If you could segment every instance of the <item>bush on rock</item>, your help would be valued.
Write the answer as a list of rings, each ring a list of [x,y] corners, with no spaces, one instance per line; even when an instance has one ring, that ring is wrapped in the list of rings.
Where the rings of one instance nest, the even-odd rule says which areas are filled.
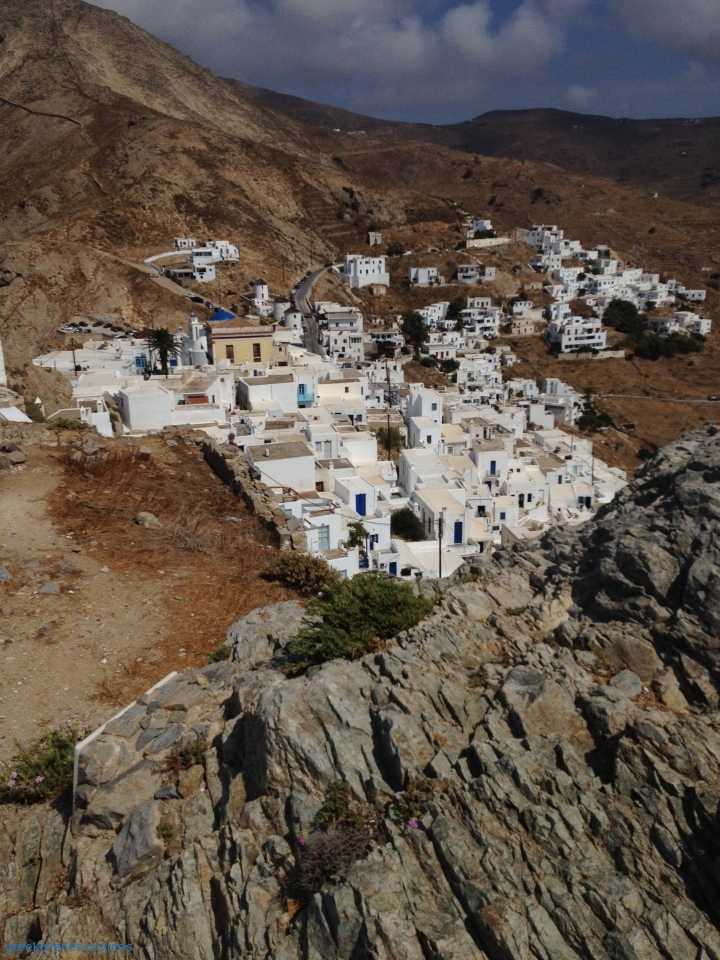
[[[306,554],[293,551],[283,551],[271,560],[265,567],[262,574],[264,578],[278,581],[284,585],[295,590],[303,596],[313,596],[320,592],[333,583],[339,580],[339,575],[336,570],[330,567],[324,559]]]
[[[355,660],[377,648],[382,642],[415,625],[433,609],[433,601],[414,594],[411,586],[404,583],[400,584],[376,575],[369,574],[330,584],[320,597],[313,597],[307,604],[308,614],[321,620],[306,621],[289,647],[290,656],[286,671],[291,677],[303,672],[311,666],[339,658]]]

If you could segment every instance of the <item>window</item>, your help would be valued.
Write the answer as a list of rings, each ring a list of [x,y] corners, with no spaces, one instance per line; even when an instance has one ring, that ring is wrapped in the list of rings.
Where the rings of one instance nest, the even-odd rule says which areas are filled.
[[[432,411],[437,411],[437,403],[432,403],[431,408]]]
[[[261,362],[261,343],[253,343],[253,362]]]
[[[504,511],[503,510],[500,514],[500,520],[506,520],[506,512]]]
[[[226,357],[230,362],[234,363],[235,355],[234,349],[234,345],[230,344],[227,344],[225,349],[226,351]]]
[[[430,445],[432,444],[432,437],[431,435],[427,435],[427,444]]]
[[[527,496],[527,503],[529,504],[532,502],[533,496],[531,493],[528,493]]]
[[[563,482],[563,477],[562,475],[558,475],[557,480],[558,484],[562,484]]]
[[[344,391],[347,395],[349,392],[349,387],[347,386],[345,386]]]

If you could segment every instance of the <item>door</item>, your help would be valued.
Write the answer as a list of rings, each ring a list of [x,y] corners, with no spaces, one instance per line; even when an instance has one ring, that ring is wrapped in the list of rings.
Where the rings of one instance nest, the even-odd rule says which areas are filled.
[[[318,528],[318,548],[322,553],[330,550],[330,530],[329,525],[323,525]]]
[[[390,562],[388,568],[389,574],[395,576],[397,575],[397,562]]]
[[[357,513],[361,516],[366,516],[366,494],[357,494],[355,498],[355,509]]]
[[[454,544],[463,544],[463,521],[456,521],[454,524]]]
[[[518,496],[518,502],[519,508],[524,508],[525,502],[525,496],[522,492]]]
[[[324,455],[325,459],[330,459],[332,456],[332,441],[327,440],[323,442],[324,444]]]

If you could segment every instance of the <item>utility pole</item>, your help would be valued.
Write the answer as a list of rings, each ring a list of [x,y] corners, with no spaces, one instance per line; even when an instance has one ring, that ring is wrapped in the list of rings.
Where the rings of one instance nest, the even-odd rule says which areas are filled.
[[[391,396],[391,386],[388,359],[386,355],[385,360],[387,384],[387,388],[388,392],[387,397],[387,443],[389,460],[392,460],[392,451],[391,436],[390,432],[391,428],[390,424],[391,420],[390,412]]]
[[[439,579],[442,579],[442,543],[444,528],[444,516],[442,512],[441,513],[438,520],[438,532],[439,554]]]
[[[71,338],[70,345],[73,357],[73,374],[77,374],[76,351],[76,342],[74,338]]]

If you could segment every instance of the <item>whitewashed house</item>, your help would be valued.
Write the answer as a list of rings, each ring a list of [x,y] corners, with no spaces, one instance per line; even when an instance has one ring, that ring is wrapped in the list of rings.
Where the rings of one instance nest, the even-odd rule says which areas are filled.
[[[371,257],[347,254],[338,272],[339,277],[352,288],[361,288],[366,286],[375,285],[390,286],[389,274],[386,269],[386,256]]]
[[[551,321],[545,334],[549,343],[558,344],[561,353],[576,352],[581,349],[600,350],[605,348],[607,335],[602,326],[602,320],[595,318],[582,318],[573,316],[562,321]]]
[[[408,270],[408,279],[411,285],[415,285],[423,287],[440,284],[443,278],[439,277],[437,267],[432,266],[430,267],[410,267]]]

